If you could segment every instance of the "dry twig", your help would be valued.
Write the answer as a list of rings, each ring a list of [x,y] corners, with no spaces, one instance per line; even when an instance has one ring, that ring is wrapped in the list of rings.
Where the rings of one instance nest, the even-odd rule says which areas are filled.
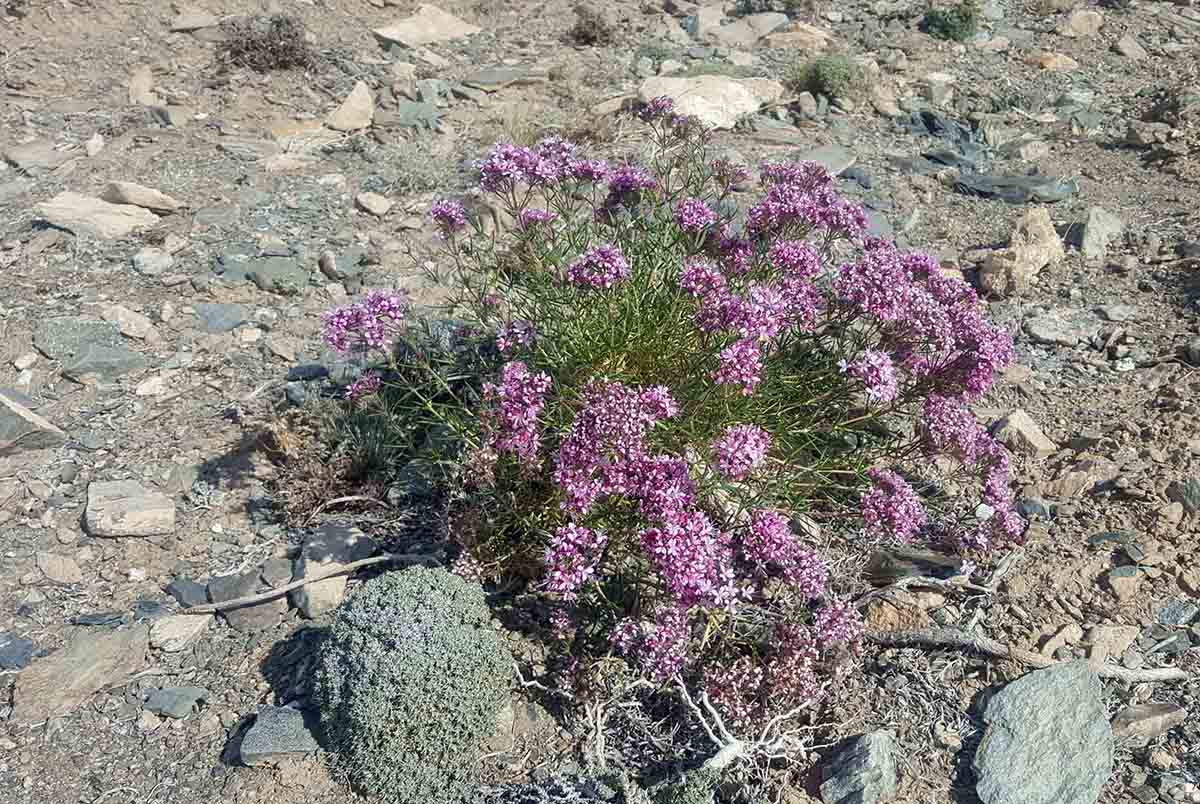
[[[217,603],[194,606],[183,610],[181,614],[207,614],[254,605],[265,601],[274,599],[305,585],[343,574],[347,574],[364,567],[382,563],[435,564],[437,559],[428,555],[387,553],[382,555],[332,567],[309,576],[261,593]]]
[[[869,632],[865,635],[871,642],[888,647],[909,647],[922,646],[965,649],[998,658],[1009,659],[1037,668],[1048,668],[1060,663],[1052,658],[1018,648],[1007,646],[997,641],[952,628],[886,632]],[[1186,672],[1176,668],[1141,669],[1135,670],[1108,664],[1093,663],[1092,667],[1099,676],[1131,683],[1187,681],[1192,677]]]

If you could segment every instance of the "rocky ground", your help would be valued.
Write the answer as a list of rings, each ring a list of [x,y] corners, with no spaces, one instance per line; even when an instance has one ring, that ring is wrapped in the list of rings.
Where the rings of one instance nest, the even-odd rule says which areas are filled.
[[[931,647],[872,647],[843,713],[849,733],[875,733],[841,771],[896,765],[899,779],[866,801],[1094,801],[1097,774],[1102,802],[1200,801],[1200,216],[1198,209],[1200,7],[1158,0],[987,0],[979,32],[960,45],[918,30],[927,5],[916,0],[691,3],[687,0],[593,3],[600,20],[578,28],[570,3],[484,0],[420,7],[405,0],[308,0],[287,6],[306,26],[312,58],[302,67],[261,72],[229,55],[227,18],[273,10],[237,0],[205,0],[193,7],[113,0],[0,0],[0,772],[2,802],[342,802],[354,798],[329,776],[305,723],[303,682],[312,634],[345,593],[344,579],[220,617],[179,614],[180,608],[247,595],[374,552],[370,536],[315,516],[305,528],[288,527],[275,504],[278,442],[260,434],[340,368],[315,337],[321,312],[365,287],[406,287],[424,304],[442,294],[409,257],[428,241],[421,217],[435,195],[468,187],[471,163],[492,141],[561,133],[617,156],[630,146],[618,111],[626,99],[673,93],[719,129],[715,144],[747,162],[815,157],[840,174],[842,190],[866,202],[878,231],[930,251],[988,292],[992,314],[1014,331],[1019,359],[980,410],[1014,453],[1031,534],[1026,547],[997,573],[993,592],[909,591],[872,604],[867,621],[875,631],[955,625],[1055,660],[1083,658],[1126,669],[1190,667],[1186,683],[1097,682],[1077,664],[1034,674],[1000,693],[1019,704],[982,705],[1023,666]],[[565,723],[521,700],[491,759],[495,779],[525,779],[571,761]],[[835,101],[781,83],[791,64],[825,51],[857,58],[870,86]],[[985,725],[1011,717],[1029,752],[1055,760],[1039,770],[984,733]],[[788,790],[791,801],[840,800],[817,773]]]

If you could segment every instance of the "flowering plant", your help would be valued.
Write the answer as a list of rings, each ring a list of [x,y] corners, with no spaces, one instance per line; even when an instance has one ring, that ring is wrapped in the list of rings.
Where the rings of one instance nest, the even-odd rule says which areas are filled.
[[[972,288],[922,253],[906,252],[870,234],[865,211],[836,192],[832,177],[815,162],[762,165],[762,196],[740,212],[734,196],[750,183],[750,170],[709,156],[705,134],[693,120],[673,114],[669,99],[656,99],[641,110],[653,148],[646,167],[589,159],[568,142],[552,137],[531,148],[499,143],[478,165],[481,189],[510,224],[490,230],[455,199],[441,199],[431,210],[464,310],[494,350],[494,377],[445,416],[461,437],[465,516],[458,531],[462,570],[492,577],[526,573],[555,609],[551,621],[564,649],[579,658],[620,657],[657,683],[670,680],[703,689],[727,722],[751,728],[812,706],[858,650],[862,621],[819,549],[817,520],[856,519],[859,541],[937,539],[969,552],[1019,543],[1024,526],[1013,510],[1006,455],[968,411],[1012,356],[1011,338],[986,320]],[[978,477],[990,515],[982,521],[931,505],[904,470],[911,458],[948,455]],[[354,341],[337,328],[348,316],[334,312],[327,335],[332,344]]]

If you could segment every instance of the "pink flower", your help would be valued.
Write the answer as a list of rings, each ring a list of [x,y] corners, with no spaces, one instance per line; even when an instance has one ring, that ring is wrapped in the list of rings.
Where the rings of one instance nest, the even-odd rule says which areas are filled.
[[[531,372],[524,362],[514,361],[505,364],[501,370],[501,384],[485,383],[483,387],[484,410],[483,415],[489,446],[498,452],[510,452],[516,455],[522,463],[529,465],[536,463],[539,446],[537,419],[545,404],[544,398],[552,383],[548,374]]]
[[[702,199],[695,198],[686,198],[679,201],[675,208],[674,215],[675,224],[683,231],[692,234],[700,233],[717,222],[717,216]]]
[[[387,348],[401,329],[410,305],[405,294],[374,291],[355,302],[329,311],[324,318],[324,338],[327,344],[337,352],[344,354],[354,351]]]
[[[894,400],[898,393],[897,377],[895,367],[890,356],[880,350],[868,349],[848,365],[843,360],[843,370],[864,384],[868,398],[878,402],[888,402]]]
[[[851,647],[857,646],[864,632],[862,620],[855,606],[846,599],[838,599],[829,602],[817,611],[814,617],[814,625],[818,641],[823,648],[845,645]]]
[[[557,214],[547,210],[536,208],[527,208],[521,210],[517,217],[516,226],[518,230],[523,232],[532,230],[540,226],[547,226],[558,218]]]
[[[741,385],[743,395],[749,396],[753,394],[755,388],[761,379],[763,353],[757,339],[743,338],[722,350],[718,355],[718,367],[712,377],[718,384]]]
[[[459,202],[448,199],[440,199],[430,207],[429,216],[439,227],[443,235],[455,233],[465,229],[467,225],[467,217],[465,207]]]
[[[730,426],[723,435],[712,444],[712,449],[716,457],[719,470],[727,478],[739,481],[764,462],[772,442],[770,435],[757,425],[743,424]]]
[[[786,580],[806,599],[814,600],[826,593],[828,581],[828,570],[825,564],[815,552],[802,546],[797,540],[786,517],[777,511],[760,509],[751,513],[751,523],[742,536],[741,543],[743,555],[746,561],[764,573],[774,570]]]
[[[867,473],[873,484],[872,488],[861,497],[860,506],[865,527],[868,533],[894,538],[902,542],[908,542],[926,524],[927,518],[919,498],[915,492],[905,481],[892,471],[872,467]]]
[[[623,255],[615,245],[604,244],[594,247],[585,252],[567,267],[567,280],[579,287],[597,289],[609,289],[618,282],[630,277],[630,268]]]
[[[356,401],[368,396],[376,394],[380,389],[382,385],[382,378],[377,372],[369,372],[364,374],[349,385],[346,390],[345,395],[348,400]]]
[[[548,592],[561,595],[564,600],[574,600],[577,595],[577,590],[592,578],[605,546],[607,538],[603,531],[568,524],[557,529],[551,539],[545,554],[547,573],[545,585]]]
[[[670,116],[674,110],[674,100],[668,96],[660,96],[654,98],[642,105],[638,112],[638,116],[644,121],[648,122]]]
[[[522,347],[526,347],[532,343],[536,335],[535,327],[531,322],[523,320],[515,320],[507,323],[502,326],[497,336],[497,346],[502,353],[508,353]]]

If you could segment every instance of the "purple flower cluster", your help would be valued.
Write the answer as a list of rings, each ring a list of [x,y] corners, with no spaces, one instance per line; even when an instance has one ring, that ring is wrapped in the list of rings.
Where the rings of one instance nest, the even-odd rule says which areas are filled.
[[[701,199],[695,198],[683,198],[677,204],[674,211],[674,219],[677,226],[683,231],[690,234],[700,234],[718,221],[716,213]]]
[[[813,551],[802,546],[797,540],[785,516],[777,511],[760,509],[752,512],[750,525],[741,535],[741,548],[744,559],[762,573],[776,572],[790,584],[807,600],[815,600],[824,595],[828,588],[828,569],[824,561]]]
[[[382,386],[382,377],[376,372],[367,372],[353,382],[346,388],[345,395],[348,400],[355,401],[378,393]]]
[[[333,309],[325,314],[323,324],[323,336],[326,343],[338,353],[345,354],[356,351],[388,348],[401,328],[410,306],[407,297],[402,293],[373,291],[354,303]]]
[[[564,600],[575,600],[579,589],[594,576],[596,567],[602,555],[607,539],[606,534],[600,530],[570,524],[557,528],[550,541],[544,557],[547,569],[545,586],[548,592],[560,595]]]
[[[709,166],[713,176],[713,180],[721,191],[726,194],[742,188],[749,181],[751,174],[750,169],[744,165],[738,164],[725,159],[712,160]]]
[[[854,360],[848,363],[843,362],[843,371],[864,384],[868,398],[873,401],[886,402],[894,400],[898,393],[898,380],[894,363],[887,353],[873,348],[865,351]]]
[[[856,647],[861,640],[864,630],[863,622],[856,608],[849,600],[837,599],[828,602],[815,613],[814,620],[814,627],[819,643],[824,647],[840,646]]]
[[[503,325],[497,335],[497,347],[501,352],[506,354],[517,349],[529,346],[536,336],[536,330],[532,322],[524,320],[514,320]]]
[[[637,113],[640,119],[647,122],[670,117],[674,112],[674,100],[668,96],[660,96],[652,99],[641,106]]]
[[[741,339],[721,350],[717,356],[718,366],[712,375],[713,380],[719,384],[741,386],[743,395],[751,396],[760,380],[763,368],[763,351],[756,339]]]
[[[497,143],[483,160],[475,164],[481,175],[480,186],[485,191],[501,195],[510,195],[521,184],[531,187],[546,187],[570,180],[583,181],[599,181],[607,174],[607,165],[601,161],[576,158],[576,146],[557,137],[545,139],[532,149],[509,143]]]
[[[834,235],[855,239],[866,233],[868,223],[866,214],[862,207],[843,198],[832,187],[822,186],[814,188],[789,181],[780,181],[770,186],[765,196],[747,211],[747,232],[762,237],[785,235],[793,233],[803,236],[814,230],[823,230]]]
[[[466,228],[468,222],[465,208],[462,203],[448,199],[440,199],[431,206],[428,214],[444,236],[456,233]]]
[[[536,465],[539,447],[538,418],[545,404],[545,396],[551,386],[551,378],[545,373],[533,373],[524,362],[512,361],[502,367],[500,384],[485,383],[483,387],[484,411],[483,416],[488,437],[488,445],[496,452],[511,452],[525,465]]]
[[[732,541],[730,535],[717,529],[703,512],[693,509],[676,512],[660,526],[644,529],[640,535],[640,544],[665,581],[668,591],[676,602],[686,609],[697,605],[722,606],[732,603],[737,598],[732,560]]]
[[[526,208],[521,210],[517,217],[516,223],[516,227],[519,231],[526,232],[544,226],[548,226],[559,216],[555,213],[544,209],[534,208]]]
[[[771,435],[757,425],[742,424],[729,427],[720,438],[713,443],[712,448],[720,472],[727,478],[738,481],[745,479],[751,471],[761,465],[765,460],[772,442]]]
[[[889,470],[873,468],[867,472],[873,486],[863,495],[860,502],[862,517],[867,531],[875,535],[889,537],[907,543],[926,523],[927,517],[918,495],[900,476]]]
[[[618,248],[611,244],[603,244],[588,249],[568,266],[566,273],[567,280],[578,287],[596,289],[608,289],[630,276],[630,268],[624,256]]]

